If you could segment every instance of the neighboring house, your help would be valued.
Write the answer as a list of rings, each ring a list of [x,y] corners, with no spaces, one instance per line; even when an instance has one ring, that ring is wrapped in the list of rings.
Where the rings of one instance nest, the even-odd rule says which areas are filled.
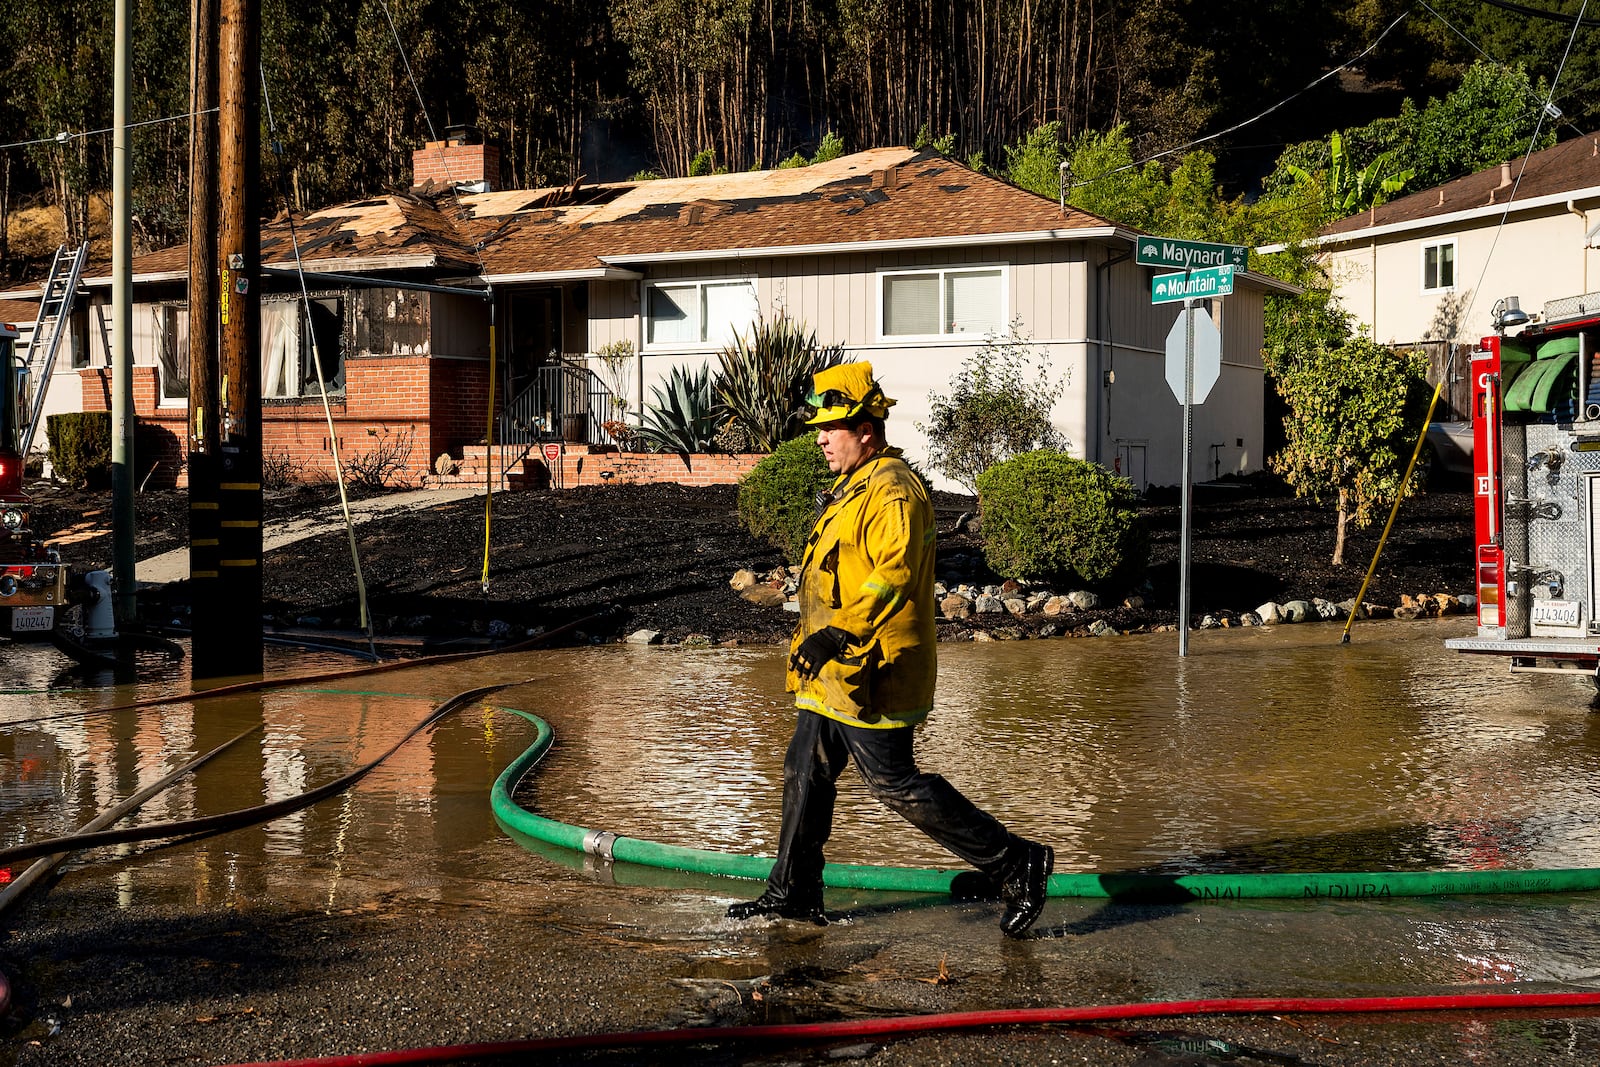
[[[1536,315],[1547,301],[1586,293],[1600,286],[1600,135],[1588,135],[1553,147],[1506,163],[1409,195],[1331,224],[1316,238],[1339,301],[1382,344],[1401,344],[1420,341],[1472,343],[1492,330],[1491,309],[1500,298],[1518,296],[1523,309]]]
[[[486,432],[491,342],[495,352],[497,439],[514,438],[537,457],[541,441],[565,440],[572,453],[611,441],[602,425],[623,406],[634,413],[674,366],[703,363],[759,317],[784,314],[872,363],[897,406],[890,439],[921,458],[929,392],[947,393],[964,360],[1014,323],[1067,386],[1052,416],[1078,455],[1119,469],[1141,485],[1181,480],[1181,410],[1164,380],[1165,339],[1182,305],[1151,306],[1151,270],[1131,262],[1134,232],[978,173],[934,153],[895,148],[863,152],[804,168],[537,190],[466,192],[497,172],[492,146],[434,142],[415,154],[418,175],[448,174],[452,183],[328,208],[293,220],[312,307],[309,324],[297,309],[298,281],[275,273],[263,278],[264,447],[309,471],[327,468],[328,436],[309,355],[315,338],[333,389],[337,443],[346,458],[405,436],[412,443],[411,472],[426,473],[441,454],[467,459]],[[1263,298],[1287,286],[1245,273],[1230,296],[1211,305],[1223,338],[1222,377],[1196,414],[1193,456],[1198,477],[1261,469]],[[135,260],[135,402],[142,421],[168,428],[171,464],[179,464],[186,392],[185,250],[177,247]],[[287,222],[279,218],[263,227],[262,258],[268,268],[293,268],[296,256]],[[595,352],[624,341],[632,348],[616,405],[596,369]],[[97,407],[109,391],[109,375],[97,348],[83,377],[85,404]],[[86,285],[98,304],[111,279],[93,271]],[[731,478],[749,464],[719,467]]]

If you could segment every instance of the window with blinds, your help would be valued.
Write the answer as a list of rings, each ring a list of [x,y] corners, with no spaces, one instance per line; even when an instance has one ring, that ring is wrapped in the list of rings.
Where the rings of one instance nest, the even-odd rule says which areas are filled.
[[[993,335],[1003,331],[1005,323],[1004,268],[991,268],[887,273],[881,275],[881,333],[885,338],[963,335]]]
[[[647,304],[646,345],[654,347],[685,346],[725,346],[759,318],[759,307],[754,280],[738,280],[652,284],[647,286]]]

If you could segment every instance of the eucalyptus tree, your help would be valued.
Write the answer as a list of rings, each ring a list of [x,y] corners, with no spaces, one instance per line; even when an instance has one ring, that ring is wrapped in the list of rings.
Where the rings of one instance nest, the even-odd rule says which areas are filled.
[[[87,136],[88,132],[108,128],[112,110],[112,6],[95,0],[9,0],[10,17],[0,21],[10,39],[8,50],[14,61],[7,84],[27,105],[27,123],[17,131],[40,142],[27,146],[26,159],[36,170],[63,216],[62,239],[70,245],[79,245],[88,237],[90,192],[108,184],[109,135]]]

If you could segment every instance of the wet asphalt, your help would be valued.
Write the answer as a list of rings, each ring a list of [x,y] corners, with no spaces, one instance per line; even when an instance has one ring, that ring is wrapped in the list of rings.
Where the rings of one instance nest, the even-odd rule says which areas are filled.
[[[1191,955],[1214,937],[1267,959],[1315,952],[1315,945],[1274,944],[1271,909],[1208,906],[1198,911],[1052,901],[1035,939],[1011,943],[998,934],[994,904],[831,896],[835,924],[823,929],[789,922],[729,923],[720,910],[753,886],[686,876],[675,885],[627,886],[605,881],[607,873],[549,865],[539,883],[486,887],[482,899],[428,902],[409,890],[377,895],[354,907],[126,902],[103,868],[70,873],[47,894],[36,893],[7,918],[0,963],[16,999],[4,1033],[5,1062],[30,1065],[226,1064],[628,1031],[887,1018],[955,1012],[1231,996],[1204,977],[1216,964]],[[520,1055],[501,1062],[616,1064],[1135,1064],[1478,1065],[1591,1064],[1600,1060],[1600,1015],[1594,1012],[1505,1011],[1419,1014],[1202,1016],[797,1042],[753,1040]],[[1353,977],[1345,995],[1373,993]]]

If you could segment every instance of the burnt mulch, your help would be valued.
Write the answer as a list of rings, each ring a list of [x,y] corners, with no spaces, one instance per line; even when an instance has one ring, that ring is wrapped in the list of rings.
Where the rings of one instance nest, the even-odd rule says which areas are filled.
[[[584,640],[615,638],[639,629],[659,630],[668,642],[699,634],[714,642],[768,643],[788,638],[795,616],[778,608],[759,608],[731,592],[728,579],[739,568],[768,573],[784,563],[776,551],[751,537],[738,525],[734,487],[689,488],[672,485],[618,485],[496,495],[493,502],[489,590],[481,586],[485,513],[481,497],[372,520],[358,528],[362,570],[379,634],[476,634],[510,639],[584,619]],[[1343,566],[1331,564],[1336,517],[1332,507],[1301,500],[1270,478],[1196,488],[1192,530],[1191,605],[1195,622],[1207,612],[1234,620],[1265,602],[1320,597],[1339,602],[1356,596],[1387,515],[1349,535]],[[1465,486],[1439,486],[1404,503],[1365,600],[1393,606],[1404,595],[1470,592],[1473,502]],[[354,629],[357,591],[343,527],[331,526],[325,534],[269,552],[264,572],[264,610],[278,625]],[[1132,588],[1100,590],[1107,609],[1073,616],[1068,631],[1101,617],[1123,631],[1176,624],[1181,512],[1176,491],[1153,490],[1143,508],[1151,534],[1151,562]],[[34,527],[56,539],[66,560],[81,568],[110,564],[109,496],[47,487],[36,492]],[[1000,582],[983,564],[981,538],[965,520],[975,508],[971,498],[936,493],[942,580],[980,585]],[[143,493],[135,505],[139,558],[185,546],[187,496],[182,491]],[[941,638],[960,639],[980,629],[1027,637],[1055,620],[1001,615],[941,624]],[[265,502],[268,521],[335,501],[332,488],[271,492]],[[164,621],[184,613],[186,582],[149,594],[150,610]],[[1129,594],[1143,597],[1141,608],[1118,607]]]

